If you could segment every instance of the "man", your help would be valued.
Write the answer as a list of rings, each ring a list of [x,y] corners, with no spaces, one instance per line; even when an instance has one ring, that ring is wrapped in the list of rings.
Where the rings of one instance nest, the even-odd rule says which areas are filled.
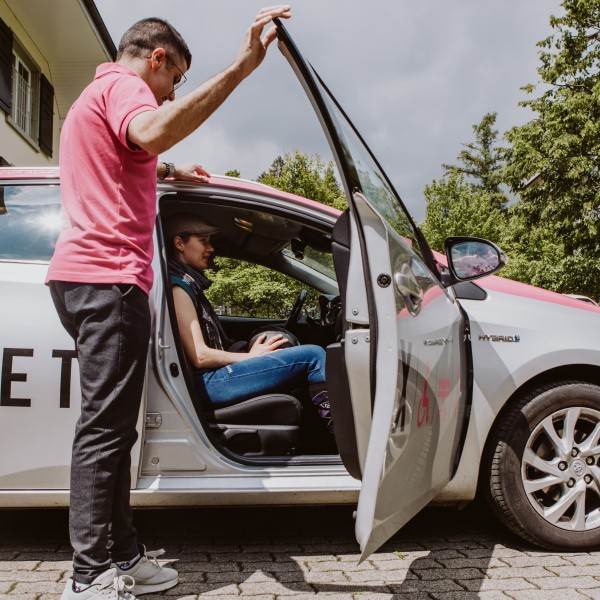
[[[175,101],[175,90],[184,80],[191,61],[190,51],[178,32],[163,19],[145,19],[131,26],[120,42],[116,63],[99,65],[94,81],[86,88],[70,110],[62,130],[60,156],[63,228],[46,278],[62,324],[76,342],[83,402],[73,442],[69,526],[74,555],[72,576],[63,591],[62,600],[132,599],[134,594],[157,592],[173,587],[179,581],[175,569],[163,567],[137,541],[129,500],[130,476],[130,452],[137,436],[135,427],[140,406],[150,331],[148,293],[152,285],[152,234],[156,212],[156,177],[173,176],[184,179],[205,179],[209,173],[193,164],[178,168],[166,163],[157,165],[157,156],[196,130],[212,114],[243,79],[259,66],[276,35],[273,27],[263,34],[265,26],[275,17],[290,18],[290,6],[278,6],[261,10],[248,30],[241,51],[232,65],[181,99]]]

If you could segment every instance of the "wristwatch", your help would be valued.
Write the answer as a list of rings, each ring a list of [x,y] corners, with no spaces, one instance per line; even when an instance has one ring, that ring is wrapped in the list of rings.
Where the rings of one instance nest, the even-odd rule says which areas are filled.
[[[163,176],[158,179],[163,180],[169,177],[173,177],[175,173],[175,167],[174,163],[164,162],[163,163],[166,169],[164,176]]]

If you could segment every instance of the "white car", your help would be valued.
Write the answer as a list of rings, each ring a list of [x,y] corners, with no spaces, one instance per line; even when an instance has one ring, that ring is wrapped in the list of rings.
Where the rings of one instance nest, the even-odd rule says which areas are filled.
[[[593,299],[583,295],[575,294],[565,294],[570,297],[577,299],[581,301],[590,303],[595,305],[599,304],[594,300]]]
[[[344,212],[246,180],[214,177],[208,185],[166,181],[159,185],[154,267],[156,278],[150,297],[153,326],[143,404],[138,423],[139,439],[132,453],[132,501],[135,506],[357,503],[356,535],[365,557],[431,501],[464,506],[480,492],[488,497],[500,518],[522,537],[547,548],[586,550],[600,545],[600,307],[491,275],[505,263],[503,253],[490,242],[469,238],[448,239],[446,258],[432,252],[372,154],[309,64],[300,55],[283,27],[279,25],[280,47],[303,84],[330,141],[350,208]],[[59,229],[60,194],[58,169],[0,168],[0,350],[2,354],[0,396],[0,507],[68,506],[70,448],[81,401],[74,345],[57,318],[44,279]],[[200,407],[177,331],[162,239],[162,219],[178,211],[197,212],[219,226],[223,233],[214,239],[217,254],[261,264],[319,293],[318,317],[302,315],[303,292],[287,320],[222,316],[224,327],[232,339],[242,339],[259,326],[285,325],[302,340],[327,348],[327,383],[333,411],[337,446],[330,442],[301,390],[254,400],[209,413]]]

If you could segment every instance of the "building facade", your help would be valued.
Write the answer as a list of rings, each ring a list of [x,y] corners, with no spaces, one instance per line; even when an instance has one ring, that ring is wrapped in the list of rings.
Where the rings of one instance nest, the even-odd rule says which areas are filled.
[[[60,130],[70,106],[93,77],[97,64],[115,59],[116,49],[93,1],[89,0],[0,0],[0,166],[46,166],[58,163]]]

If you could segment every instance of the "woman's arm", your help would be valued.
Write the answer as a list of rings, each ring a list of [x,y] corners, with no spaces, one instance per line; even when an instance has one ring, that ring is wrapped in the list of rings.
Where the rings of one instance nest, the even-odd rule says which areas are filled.
[[[205,343],[195,307],[188,293],[179,286],[173,286],[173,295],[176,315],[180,336],[185,354],[195,368],[218,368],[253,357],[269,353],[277,349],[287,341],[283,336],[276,336],[267,341],[265,335],[258,339],[248,353],[236,353],[211,348]]]

